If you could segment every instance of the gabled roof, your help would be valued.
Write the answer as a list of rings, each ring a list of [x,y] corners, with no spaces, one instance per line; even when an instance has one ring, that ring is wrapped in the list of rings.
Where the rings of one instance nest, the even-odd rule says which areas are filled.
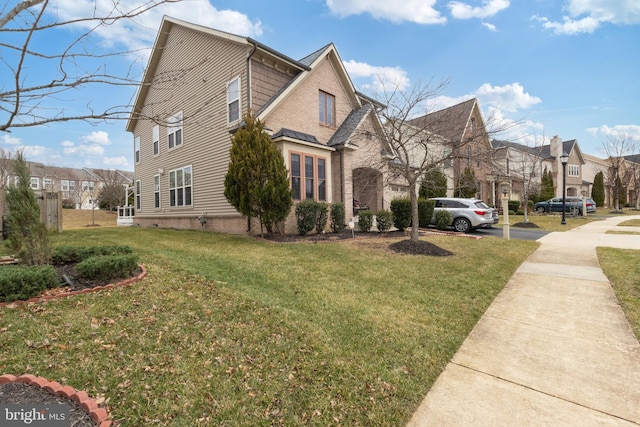
[[[416,127],[423,128],[435,134],[442,136],[450,142],[459,142],[463,140],[464,133],[468,126],[474,109],[477,105],[477,99],[473,98],[458,104],[408,121],[408,123]]]
[[[164,16],[158,31],[150,57],[141,83],[138,90],[131,115],[126,126],[126,130],[132,131],[138,118],[136,117],[135,113],[141,110],[148,92],[167,41],[171,28],[175,25],[177,25],[215,37],[223,39],[259,50],[297,70],[307,70],[308,66],[285,55],[253,39],[214,29],[204,26],[177,19],[169,16]]]
[[[333,43],[329,43],[320,49],[305,57],[298,62],[307,67],[294,77],[263,106],[256,114],[259,119],[264,120],[272,110],[276,108],[280,102],[281,102],[312,73],[316,66],[325,58],[331,60],[334,68],[337,72],[338,77],[342,83],[346,87],[346,91],[351,97],[351,102],[358,106],[362,105],[360,99],[356,94],[356,90]]]
[[[361,107],[351,112],[332,136],[326,145],[333,146],[340,146],[346,144],[349,139],[364,120],[368,113],[372,111],[372,104],[366,104]]]
[[[570,155],[575,149],[578,156],[584,165],[585,161],[576,139],[565,141],[562,142],[562,151]],[[555,155],[551,153],[551,145],[543,145],[541,152],[544,158],[551,159],[555,158]]]
[[[544,146],[532,147],[523,144],[502,140],[498,140],[494,139],[490,141],[492,149],[497,150],[503,148],[508,148],[527,153],[531,155],[537,156],[543,158],[548,156],[542,153],[545,151]],[[549,152],[548,147],[546,150],[547,154]]]
[[[633,154],[635,155],[630,155],[624,156],[624,159],[628,161],[640,164],[640,154]]]

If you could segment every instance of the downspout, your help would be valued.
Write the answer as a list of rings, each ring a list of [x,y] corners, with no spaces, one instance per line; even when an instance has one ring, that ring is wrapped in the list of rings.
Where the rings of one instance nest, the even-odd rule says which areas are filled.
[[[257,49],[257,44],[252,42],[248,38],[247,41],[253,45],[253,49],[251,51],[247,56],[246,62],[247,98],[247,105],[249,109],[251,105],[251,72],[250,61],[253,55]],[[247,232],[251,232],[251,218],[249,215],[247,218]]]

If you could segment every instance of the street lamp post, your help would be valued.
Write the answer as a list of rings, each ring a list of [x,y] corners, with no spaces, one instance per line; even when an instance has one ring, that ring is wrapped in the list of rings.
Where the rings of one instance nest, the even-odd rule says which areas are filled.
[[[560,157],[562,165],[563,190],[562,191],[562,217],[561,224],[564,225],[566,224],[566,166],[568,161],[569,155],[564,151]]]

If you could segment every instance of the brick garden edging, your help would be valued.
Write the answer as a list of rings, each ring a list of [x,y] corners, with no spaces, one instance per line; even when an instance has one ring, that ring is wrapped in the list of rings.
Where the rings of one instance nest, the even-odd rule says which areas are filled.
[[[124,280],[115,284],[110,284],[88,288],[76,291],[65,292],[53,295],[47,295],[31,298],[25,301],[20,300],[9,302],[0,302],[0,307],[2,307],[14,304],[18,305],[23,304],[38,303],[72,296],[82,294],[100,291],[100,290],[113,289],[119,287],[123,287],[140,281],[147,275],[147,271],[144,265],[140,264],[139,267],[142,271],[140,274],[129,279]]]
[[[11,383],[23,383],[46,390],[56,395],[72,400],[82,407],[96,424],[100,427],[110,427],[112,423],[110,416],[104,408],[99,407],[95,400],[89,397],[85,391],[78,391],[70,386],[64,386],[55,381],[50,381],[43,377],[38,377],[28,374],[17,376],[10,374],[5,374],[0,376],[0,384]]]

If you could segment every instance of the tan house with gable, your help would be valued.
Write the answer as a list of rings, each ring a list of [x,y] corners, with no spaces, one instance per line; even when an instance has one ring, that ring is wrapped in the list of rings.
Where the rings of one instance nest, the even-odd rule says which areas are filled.
[[[294,202],[309,198],[328,203],[343,202],[346,209],[345,223],[352,215],[353,198],[363,199],[374,210],[384,207],[389,195],[383,184],[384,169],[371,168],[373,156],[380,165],[390,153],[385,147],[382,129],[372,101],[356,91],[333,44],[328,45],[300,60],[294,60],[252,39],[165,17],[161,24],[142,84],[126,129],[133,134],[134,143],[136,206],[135,223],[144,226],[191,228],[241,233],[260,229],[258,224],[243,217],[224,198],[224,180],[228,167],[232,132],[240,126],[243,114],[251,110],[266,126],[274,142],[282,153],[289,173]],[[287,220],[287,232],[295,232],[295,221]]]

